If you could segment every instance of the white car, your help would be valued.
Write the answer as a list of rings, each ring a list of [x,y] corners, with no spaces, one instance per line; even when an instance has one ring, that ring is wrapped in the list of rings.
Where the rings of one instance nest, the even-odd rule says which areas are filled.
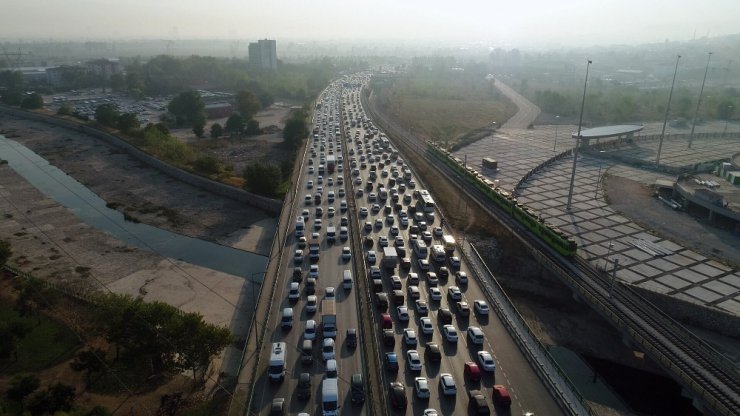
[[[421,371],[422,365],[421,359],[418,351],[414,350],[408,350],[406,355],[407,361],[408,366],[410,371]]]
[[[432,319],[428,317],[422,317],[420,320],[420,324],[421,330],[423,334],[429,335],[433,334],[434,329],[432,321]]]
[[[483,345],[485,338],[484,334],[480,327],[474,326],[470,326],[467,330],[467,335],[472,344]]]
[[[420,297],[420,291],[418,287],[418,286],[411,284],[413,282],[409,281],[409,285],[407,289],[409,296],[410,299],[419,299]]]
[[[403,334],[404,340],[406,345],[415,346],[417,345],[418,341],[416,333],[413,329],[407,328],[405,329],[404,330],[404,336]]]
[[[317,264],[313,264],[310,266],[309,273],[309,277],[312,277],[318,279],[319,277],[319,267]]]
[[[416,377],[414,382],[416,395],[420,399],[427,399],[430,397],[430,393],[429,386],[427,378],[423,377]]]
[[[325,360],[335,359],[335,343],[334,339],[330,338],[324,338],[322,346],[322,358]]]
[[[304,334],[304,338],[308,340],[312,340],[315,339],[316,335],[317,329],[316,321],[312,319],[306,321],[305,331]]]
[[[316,295],[309,295],[308,297],[307,295],[306,307],[306,311],[309,313],[315,313],[317,310],[318,300]]]
[[[399,321],[407,322],[410,318],[409,317],[408,308],[405,306],[398,306],[397,309],[397,314]]]
[[[351,259],[351,251],[350,247],[345,246],[342,250],[342,258],[343,260],[347,260]]]
[[[295,264],[299,264],[303,262],[303,250],[299,249],[295,251],[294,258],[294,262]]]
[[[487,351],[477,351],[477,359],[479,364],[483,369],[485,371],[491,372],[495,372],[496,366],[491,353]]]
[[[456,385],[453,376],[449,373],[441,373],[440,376],[440,386],[442,390],[443,395],[448,396],[455,396],[457,392]]]
[[[441,290],[437,287],[431,287],[429,288],[430,298],[434,301],[439,301],[442,299],[442,295]]]
[[[476,313],[480,315],[488,315],[490,310],[488,304],[483,300],[475,300],[474,303],[474,308]]]
[[[325,290],[325,299],[329,300],[333,300],[336,299],[335,290],[335,288],[333,287],[326,287]]]
[[[421,316],[427,316],[428,312],[428,306],[426,301],[420,299],[416,299],[418,300],[415,300],[415,306],[417,313]]]
[[[439,412],[435,409],[429,408],[430,409],[425,409],[423,413],[423,416],[439,416]]]
[[[443,333],[445,337],[445,338],[448,342],[455,343],[458,341],[458,336],[456,328],[452,325],[448,324],[443,326]]]
[[[448,295],[451,299],[455,301],[459,301],[462,300],[462,294],[458,286],[451,286],[449,287],[448,288]]]

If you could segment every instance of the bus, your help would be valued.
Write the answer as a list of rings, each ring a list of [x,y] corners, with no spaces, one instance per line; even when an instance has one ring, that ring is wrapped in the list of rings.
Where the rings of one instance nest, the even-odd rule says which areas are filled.
[[[421,210],[425,212],[433,212],[435,209],[435,203],[429,192],[426,190],[419,190],[419,196],[417,204],[417,210]]]

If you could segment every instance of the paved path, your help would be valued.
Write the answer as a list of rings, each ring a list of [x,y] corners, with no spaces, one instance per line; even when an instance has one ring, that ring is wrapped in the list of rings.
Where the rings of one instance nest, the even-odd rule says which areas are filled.
[[[740,271],[652,233],[619,214],[606,203],[600,185],[602,176],[607,172],[650,185],[658,178],[672,180],[676,178],[658,173],[633,168],[611,160],[582,155],[579,159],[576,177],[573,210],[569,213],[565,211],[572,161],[570,156],[550,165],[529,179],[521,189],[519,200],[535,208],[549,221],[577,237],[581,254],[596,266],[604,267],[607,258],[619,258],[618,278],[639,287],[735,315],[740,315]],[[533,130],[507,130],[472,144],[456,152],[456,156],[463,158],[467,155],[468,163],[493,180],[497,180],[504,189],[512,189],[525,174],[554,155],[573,146],[574,142],[570,137],[576,126],[538,126]],[[684,166],[704,161],[730,157],[740,149],[740,142],[736,139],[694,139],[692,150],[687,150],[687,139],[664,139],[661,162],[673,166]],[[657,140],[639,142],[640,135],[632,147],[616,150],[619,155],[642,160],[654,160],[658,145]],[[649,240],[674,253],[668,256],[655,257],[634,246],[633,242],[638,239]],[[731,236],[731,241],[717,241],[708,245],[729,250],[740,248],[740,239]],[[710,123],[697,127],[696,132],[722,132],[725,123]],[[499,167],[497,171],[482,168],[481,160],[484,156],[498,159]],[[660,133],[661,123],[647,124],[643,134]],[[668,134],[689,133],[686,129],[669,129]],[[740,126],[730,126],[729,131],[738,131]],[[685,214],[676,214],[670,211],[665,214],[682,215],[689,221]],[[657,202],[656,209],[663,209]],[[710,232],[706,238],[713,238]]]
[[[535,104],[531,102],[500,80],[496,79],[495,82],[495,86],[505,95],[514,102],[514,103],[518,108],[518,112],[503,124],[502,129],[526,129],[537,118],[541,111]]]

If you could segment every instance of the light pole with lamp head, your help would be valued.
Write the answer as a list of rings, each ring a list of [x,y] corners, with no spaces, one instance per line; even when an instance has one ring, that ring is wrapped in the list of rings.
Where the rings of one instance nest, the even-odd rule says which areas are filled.
[[[671,101],[674,88],[678,65],[681,55],[677,55],[673,79],[669,95],[668,103],[666,109],[661,135],[659,141],[659,145],[655,165],[659,165],[662,148],[665,131],[669,114]]]
[[[708,55],[707,66],[706,64],[705,72],[700,90],[700,93],[698,98],[697,105],[695,111],[694,118],[693,118],[691,131],[689,139],[688,148],[690,149],[692,145],[693,137],[695,129],[696,121],[698,114],[699,109],[707,75],[712,52],[709,52]]]
[[[587,60],[587,66],[586,75],[584,83],[584,88],[582,100],[582,104],[580,112],[577,136],[576,139],[577,141],[573,153],[573,162],[567,203],[566,207],[566,211],[570,211],[571,207],[572,198],[574,183],[574,178],[576,169],[576,165],[578,153],[578,147],[580,143],[581,135],[583,113],[585,104],[587,82],[588,80],[589,68],[592,63],[592,60]]]

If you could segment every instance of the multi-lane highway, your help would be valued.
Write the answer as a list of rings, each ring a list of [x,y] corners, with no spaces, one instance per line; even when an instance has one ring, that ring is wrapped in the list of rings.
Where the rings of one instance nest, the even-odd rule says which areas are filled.
[[[347,328],[359,328],[358,290],[355,284],[348,291],[342,288],[343,270],[363,270],[355,279],[365,279],[374,303],[373,321],[374,334],[359,333],[359,337],[375,336],[383,350],[367,352],[369,359],[381,358],[385,400],[395,414],[422,415],[426,409],[434,409],[440,414],[473,411],[468,394],[472,390],[479,390],[485,399],[487,408],[503,414],[520,414],[525,411],[551,415],[562,413],[494,313],[477,313],[476,300],[485,303],[485,296],[458,252],[440,252],[436,262],[432,246],[445,246],[444,237],[454,233],[442,225],[440,215],[432,201],[436,198],[455,198],[449,195],[423,197],[422,186],[393,145],[365,114],[360,100],[361,86],[367,83],[369,74],[360,74],[337,81],[328,88],[318,102],[313,129],[298,185],[298,195],[292,218],[304,217],[306,247],[296,235],[292,221],[288,231],[294,233],[288,240],[283,270],[275,296],[270,327],[274,329],[270,343],[286,342],[286,376],[282,382],[270,381],[267,373],[259,375],[255,398],[262,413],[269,413],[274,399],[283,398],[285,414],[321,414],[322,380],[326,378],[326,362],[322,357],[322,301],[329,286],[335,288],[337,324],[336,348],[340,413],[366,412],[366,406],[351,402],[350,383],[352,375],[364,373],[360,341],[357,349],[347,348]],[[313,343],[313,364],[302,364],[301,349],[309,319],[315,320],[318,326]],[[309,314],[307,283],[311,264],[319,266],[316,285],[317,311]],[[298,398],[298,380],[303,372],[311,374],[311,398]],[[502,385],[511,395],[511,406],[493,403],[494,385]],[[385,245],[398,248],[398,265],[386,268]],[[301,270],[298,301],[289,300],[295,267]],[[399,399],[389,389],[390,382],[400,382],[407,407],[396,409]],[[320,252],[318,261],[313,262],[309,254],[312,233],[318,233]],[[282,311],[290,306],[294,312],[292,329],[281,329]],[[486,371],[478,356],[479,351],[490,352],[496,371]],[[417,397],[416,377],[426,378],[429,398]],[[455,380],[456,392],[444,396],[440,382],[442,378]],[[413,369],[407,356],[409,350],[418,351],[421,369]],[[479,328],[483,337],[479,345],[467,335],[469,326]],[[349,227],[349,240],[341,241],[340,228],[344,222],[353,222],[358,227]],[[457,341],[448,340],[443,330],[445,324],[452,325],[458,337]],[[351,259],[343,259],[343,247],[361,247],[363,252],[351,252]],[[394,353],[399,369],[395,370],[385,362],[387,353]],[[428,255],[415,248],[415,240],[426,242]],[[336,243],[329,243],[328,228],[336,228]],[[269,362],[272,345],[265,345],[263,361]],[[469,316],[459,309],[457,302],[468,302]],[[439,361],[433,361],[435,343],[440,350]],[[422,311],[417,305],[417,300],[426,302],[427,311]],[[467,274],[469,282],[463,283],[456,272]],[[373,276],[380,279],[379,285],[373,285]],[[422,330],[422,318],[430,324]],[[482,377],[475,379],[476,366]],[[352,244],[352,239],[358,239],[360,244]]]

